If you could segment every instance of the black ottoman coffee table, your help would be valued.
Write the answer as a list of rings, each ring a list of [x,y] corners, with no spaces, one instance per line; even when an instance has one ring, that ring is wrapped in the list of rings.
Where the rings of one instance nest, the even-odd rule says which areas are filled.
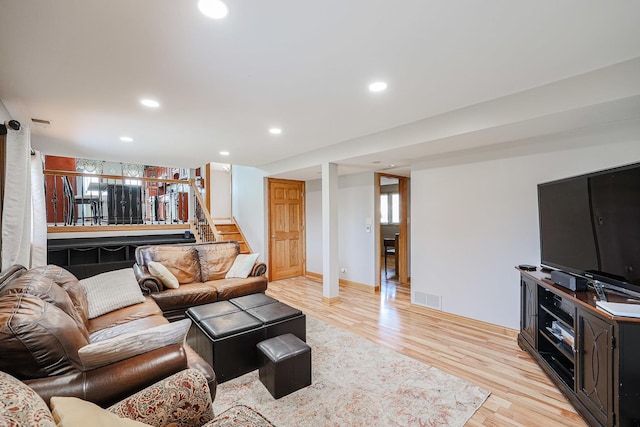
[[[219,384],[259,368],[260,361],[256,345],[263,340],[287,333],[293,334],[302,340],[306,341],[306,316],[299,310],[282,303],[263,294],[253,294],[226,301],[222,301],[189,308],[186,313],[193,323],[187,337],[187,341],[191,347],[213,367]]]

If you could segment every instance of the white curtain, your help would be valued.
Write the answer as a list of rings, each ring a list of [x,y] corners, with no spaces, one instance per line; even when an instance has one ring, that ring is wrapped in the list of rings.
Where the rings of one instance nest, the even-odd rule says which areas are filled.
[[[38,151],[35,150],[31,156],[30,168],[31,176],[31,191],[32,213],[31,242],[31,252],[30,267],[35,267],[45,265],[47,261],[47,227],[46,216],[45,189],[43,169],[43,155]]]
[[[2,245],[0,269],[5,269],[14,264],[20,264],[28,268],[46,264],[46,214],[44,202],[44,186],[42,172],[42,162],[39,153],[31,157],[30,136],[30,128],[22,126],[18,132],[7,127],[6,144],[6,159],[4,201],[4,205],[2,213]]]

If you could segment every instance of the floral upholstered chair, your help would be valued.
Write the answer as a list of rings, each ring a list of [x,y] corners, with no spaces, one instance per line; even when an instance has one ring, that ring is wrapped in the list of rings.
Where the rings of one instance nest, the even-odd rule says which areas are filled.
[[[39,427],[112,426],[116,427],[143,426],[166,427],[188,427],[195,426],[218,427],[237,425],[260,427],[273,427],[271,423],[250,408],[240,405],[231,408],[214,418],[211,399],[207,382],[202,373],[193,369],[186,369],[148,387],[105,410],[94,404],[74,397],[52,397],[51,402],[51,410],[40,396],[24,383],[5,373],[0,371],[0,427],[12,427],[35,426]]]

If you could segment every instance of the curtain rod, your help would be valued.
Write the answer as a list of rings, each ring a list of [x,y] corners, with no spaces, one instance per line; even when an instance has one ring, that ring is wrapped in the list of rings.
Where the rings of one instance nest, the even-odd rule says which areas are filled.
[[[7,126],[13,130],[20,130],[21,126],[20,122],[16,120],[10,120],[4,124],[0,124],[0,135],[6,135],[7,133]]]

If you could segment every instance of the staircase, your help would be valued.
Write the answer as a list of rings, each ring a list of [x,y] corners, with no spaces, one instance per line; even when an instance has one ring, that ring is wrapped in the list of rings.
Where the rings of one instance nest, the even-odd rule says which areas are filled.
[[[235,219],[236,218],[226,218],[222,219],[213,219],[216,231],[215,236],[215,241],[226,241],[230,240],[237,241],[240,245],[240,253],[245,254],[250,254],[252,251]]]
[[[193,218],[189,221],[191,231],[198,243],[206,242],[233,241],[237,241],[240,246],[240,253],[245,254],[249,254],[253,253],[246,239],[236,221],[234,217],[228,218],[212,218],[209,213],[206,207],[199,190],[191,180],[190,184],[193,189],[195,208]]]

